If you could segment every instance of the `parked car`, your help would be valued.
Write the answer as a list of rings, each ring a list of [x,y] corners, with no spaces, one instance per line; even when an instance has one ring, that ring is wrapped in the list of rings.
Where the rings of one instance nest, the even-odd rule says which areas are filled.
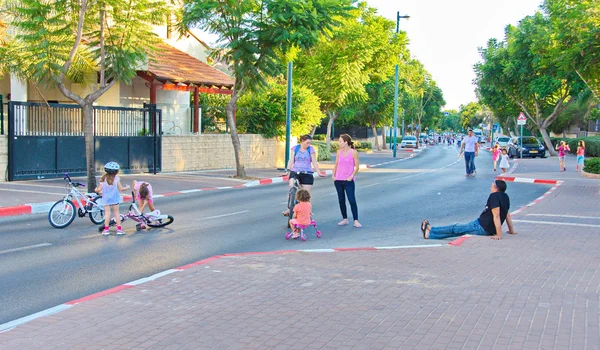
[[[523,142],[523,147],[521,147],[521,138],[517,137],[513,138],[509,147],[508,155],[512,158],[520,156],[521,149],[522,149],[523,157],[530,157],[534,158],[538,157],[544,158],[546,154],[546,150],[542,142],[539,141],[536,137],[530,136],[525,136],[522,138]]]
[[[401,148],[406,148],[410,147],[413,148],[417,148],[417,138],[414,136],[412,136],[408,135],[410,136],[405,136],[403,137],[401,142],[400,145]]]
[[[496,139],[495,143],[498,143],[500,149],[509,149],[511,142],[511,141],[510,137],[506,136],[498,136]]]

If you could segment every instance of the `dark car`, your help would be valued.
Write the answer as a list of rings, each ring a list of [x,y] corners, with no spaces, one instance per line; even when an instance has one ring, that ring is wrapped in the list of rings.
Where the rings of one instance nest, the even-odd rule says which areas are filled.
[[[513,138],[509,146],[508,154],[510,158],[520,157],[521,148],[523,157],[530,157],[534,158],[538,157],[544,158],[546,154],[546,150],[542,142],[541,142],[535,137],[527,136],[522,137],[523,147],[521,147],[521,138],[519,137]]]

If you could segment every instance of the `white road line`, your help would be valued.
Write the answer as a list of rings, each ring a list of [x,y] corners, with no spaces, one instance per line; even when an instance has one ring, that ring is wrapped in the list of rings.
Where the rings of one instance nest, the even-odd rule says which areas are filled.
[[[366,188],[381,184],[382,183],[374,183],[369,185],[363,186],[362,187],[362,188]]]
[[[16,248],[0,251],[0,255],[5,254],[21,251],[27,250],[44,247],[53,245],[50,243],[43,243],[39,244]]]
[[[0,191],[8,191],[13,192],[30,193],[43,194],[47,194],[63,196],[66,194],[64,192],[60,193],[54,192],[50,192],[34,191],[24,190],[12,189],[0,188]]]
[[[570,226],[587,227],[600,228],[600,225],[588,224],[573,223],[557,222],[546,221],[526,220],[513,220],[515,219],[511,220],[514,222],[525,223],[540,224],[553,225]]]
[[[187,193],[185,194],[190,193],[201,192],[203,190],[199,189],[194,189],[190,190],[183,190],[178,192],[185,193]]]
[[[600,217],[582,216],[572,215],[568,215],[548,214],[537,214],[531,213],[533,214],[528,214],[525,216],[533,216],[552,217],[568,218],[585,219],[589,219],[600,220]]]
[[[390,250],[397,249],[416,248],[420,248],[439,247],[444,247],[449,245],[447,244],[432,244],[428,245],[416,245],[396,246],[377,247],[373,247],[378,250]]]
[[[65,187],[65,185],[44,185],[29,183],[12,182],[11,181],[10,186],[18,186],[37,187],[42,187],[53,188],[64,189]]]
[[[41,317],[48,316],[68,309],[72,307],[72,305],[61,304],[61,305],[56,306],[22,318],[6,323],[0,325],[0,333],[8,331],[18,326]]]
[[[231,213],[220,215],[208,217],[206,217],[194,220],[195,221],[200,221],[205,220],[218,218],[230,216],[246,213],[250,211],[251,210],[244,210],[246,211],[242,211]]]

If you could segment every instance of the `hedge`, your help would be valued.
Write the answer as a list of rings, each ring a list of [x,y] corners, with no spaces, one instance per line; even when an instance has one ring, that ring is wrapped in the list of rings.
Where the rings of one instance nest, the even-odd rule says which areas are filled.
[[[391,141],[393,141],[392,137],[386,136],[386,144],[388,144],[389,145]],[[396,139],[397,144],[400,144],[402,140],[402,137],[401,136],[397,136]]]
[[[321,141],[315,141],[313,140],[311,144],[315,149],[315,151],[317,155],[317,160],[320,161],[324,161],[331,160],[331,155],[326,143]]]
[[[600,174],[600,158],[586,158],[584,161],[584,168],[583,170],[588,173],[596,174]]]
[[[313,140],[318,141],[325,141],[325,134],[314,134],[313,136]]]
[[[565,141],[569,146],[571,154],[576,154],[579,139],[585,141],[585,153],[586,157],[600,157],[600,136],[592,136],[594,137],[574,138],[550,138],[553,144],[555,149],[560,143],[560,141]]]
[[[371,151],[372,149],[372,143],[370,142],[366,142],[354,141],[354,146],[357,151]],[[330,145],[331,151],[332,152],[336,152],[339,150],[339,146],[337,142],[332,141]]]

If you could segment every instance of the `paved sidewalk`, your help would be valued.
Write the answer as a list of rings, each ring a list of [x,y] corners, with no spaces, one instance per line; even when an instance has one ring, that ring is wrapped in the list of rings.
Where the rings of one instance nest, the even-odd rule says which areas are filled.
[[[271,168],[271,169],[246,169],[248,179],[235,179],[236,169],[226,169],[191,172],[147,174],[120,174],[123,184],[131,184],[134,180],[151,182],[156,195],[170,195],[203,189],[212,190],[236,187],[247,187],[257,185],[269,184],[275,182],[285,174],[283,170]],[[47,212],[52,204],[66,195],[66,182],[62,179],[45,179],[39,180],[8,182],[0,182],[0,217],[41,212]],[[360,153],[361,164],[365,167],[375,166],[387,162],[394,161],[391,151],[376,151],[370,154]],[[398,152],[397,160],[412,158],[419,153],[403,152]],[[320,163],[322,171],[331,171],[334,161],[325,161]],[[77,177],[75,181],[86,182],[86,177]],[[92,192],[86,188],[83,192],[87,191]]]
[[[543,200],[515,215],[517,235],[507,235],[499,242],[486,237],[472,237],[460,241],[462,245],[330,252],[276,252],[272,254],[222,256],[169,271],[155,279],[137,281],[91,297],[65,304],[65,311],[35,320],[0,334],[0,348],[16,349],[380,349],[600,349],[600,255],[597,250],[600,243],[600,180],[573,178],[564,182]],[[448,243],[430,240],[423,244]]]

